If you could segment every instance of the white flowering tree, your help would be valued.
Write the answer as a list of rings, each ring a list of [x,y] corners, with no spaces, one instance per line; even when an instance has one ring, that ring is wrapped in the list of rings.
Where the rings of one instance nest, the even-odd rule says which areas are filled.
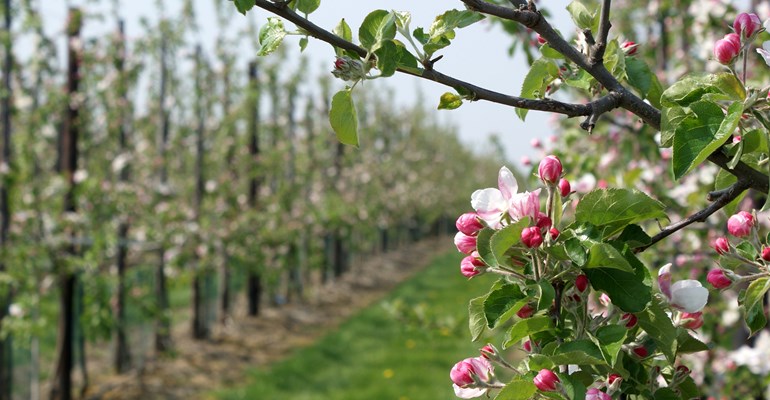
[[[514,107],[523,120],[530,109],[579,118],[562,120],[558,143],[536,168],[541,188],[520,194],[518,182],[506,166],[500,169],[496,186],[469,193],[473,211],[458,217],[455,244],[465,256],[459,269],[468,279],[483,273],[499,275],[488,294],[469,301],[471,340],[481,339],[485,330],[504,327],[509,331],[503,344],[483,346],[480,355],[459,362],[451,369],[450,377],[458,397],[494,396],[501,400],[538,398],[573,399],[686,399],[715,394],[758,396],[754,389],[736,388],[726,368],[716,375],[714,365],[733,356],[714,348],[735,346],[717,338],[727,332],[741,344],[766,327],[766,295],[770,289],[769,244],[760,227],[767,204],[770,120],[767,88],[762,86],[761,56],[770,64],[770,41],[753,51],[759,43],[770,38],[759,18],[770,18],[770,10],[739,14],[728,3],[689,1],[636,4],[620,0],[575,0],[567,6],[577,32],[569,37],[555,30],[533,0],[459,0],[428,27],[413,27],[408,11],[373,10],[356,30],[342,21],[335,27],[324,28],[312,23],[312,13],[324,5],[318,0],[232,0],[241,13],[258,7],[273,14],[259,33],[262,56],[275,51],[289,32],[302,36],[301,47],[312,37],[335,46],[334,76],[350,84],[332,97],[329,121],[341,143],[358,145],[357,117],[352,94],[360,81],[402,73],[450,87],[439,100],[439,109],[455,109],[467,101],[486,101]],[[531,64],[519,94],[498,92],[440,72],[436,62],[462,29],[485,18],[501,24],[521,45]],[[711,319],[703,308],[737,310],[744,323],[739,327]],[[519,346],[527,354],[513,363],[503,350]],[[557,101],[550,96],[558,90],[567,91],[574,102]],[[723,210],[731,216],[726,224],[711,216]],[[713,251],[702,244],[711,240]],[[697,222],[710,229],[693,228]]]

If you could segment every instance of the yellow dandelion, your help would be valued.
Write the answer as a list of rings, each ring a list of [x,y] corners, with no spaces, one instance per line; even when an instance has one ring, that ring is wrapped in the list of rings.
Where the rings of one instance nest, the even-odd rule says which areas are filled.
[[[387,379],[389,379],[393,377],[394,375],[394,371],[391,369],[387,369],[383,371],[383,377]]]

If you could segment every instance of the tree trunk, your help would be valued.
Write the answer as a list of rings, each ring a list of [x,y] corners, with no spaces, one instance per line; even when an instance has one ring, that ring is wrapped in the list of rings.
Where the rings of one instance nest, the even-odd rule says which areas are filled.
[[[196,179],[194,213],[195,222],[199,227],[201,222],[202,204],[205,187],[203,172],[204,166],[204,129],[205,119],[203,107],[202,70],[202,51],[200,45],[197,45],[195,54],[196,66],[195,84],[196,92],[196,112],[198,120],[196,132],[196,162],[195,173]],[[194,262],[193,295],[193,316],[192,325],[193,339],[209,339],[209,334],[205,291],[204,272],[197,249],[193,253]],[[198,235],[198,240],[195,241],[199,246],[203,244]]]
[[[10,0],[4,0],[3,4],[5,41],[5,53],[3,63],[3,80],[2,107],[0,118],[2,122],[2,164],[11,167],[11,97],[12,93],[11,78],[12,69],[11,10]],[[0,340],[0,400],[10,400],[12,395],[13,373],[13,354],[12,339],[9,334],[4,340]],[[4,252],[8,245],[8,237],[11,215],[9,201],[9,182],[5,179],[0,186],[0,250]],[[2,330],[3,319],[8,316],[8,308],[12,301],[12,290],[9,286],[5,292],[0,292],[0,330]],[[0,263],[0,274],[6,270],[6,263],[4,258]]]
[[[59,320],[57,340],[57,360],[55,372],[52,383],[50,399],[55,400],[68,400],[72,398],[72,381],[74,336],[76,320],[74,304],[77,279],[76,274],[59,261],[57,267],[59,278]],[[59,171],[68,183],[68,188],[64,201],[64,211],[72,213],[76,211],[74,174],[77,168],[78,152],[78,125],[79,103],[72,101],[68,101],[62,128],[59,138]],[[82,14],[80,10],[72,7],[69,11],[67,26],[68,46],[68,68],[67,91],[69,99],[77,97],[79,82],[79,65],[80,61],[76,42],[79,38]],[[67,232],[71,242],[66,247],[66,252],[73,257],[76,253],[74,232]]]
[[[256,210],[258,206],[258,195],[262,181],[261,176],[261,169],[259,165],[260,156],[259,135],[259,91],[257,63],[253,60],[249,65],[248,75],[249,75],[251,110],[249,114],[249,131],[250,137],[249,152],[251,156],[252,166],[250,173],[249,194],[249,204],[252,210]],[[260,270],[262,262],[262,257],[258,255],[255,264],[257,265],[251,265],[248,271],[247,286],[248,315],[253,316],[258,316],[260,309],[260,303],[262,291],[262,283],[259,268]]]

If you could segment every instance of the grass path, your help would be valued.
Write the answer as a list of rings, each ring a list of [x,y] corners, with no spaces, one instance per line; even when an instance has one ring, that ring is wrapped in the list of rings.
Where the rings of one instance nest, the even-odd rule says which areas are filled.
[[[469,282],[459,274],[460,253],[452,252],[435,258],[428,267],[398,287],[382,300],[357,313],[337,329],[309,347],[297,350],[292,355],[268,368],[253,371],[242,387],[215,393],[216,398],[229,400],[242,399],[276,400],[280,399],[303,400],[422,400],[455,398],[449,378],[449,370],[455,362],[466,357],[475,356],[483,343],[471,343],[467,326],[467,303],[470,298],[478,296],[488,290],[492,277],[482,276]]]

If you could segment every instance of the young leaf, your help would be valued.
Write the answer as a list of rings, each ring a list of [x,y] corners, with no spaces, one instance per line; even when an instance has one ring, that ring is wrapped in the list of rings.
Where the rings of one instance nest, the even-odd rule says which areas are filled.
[[[387,40],[382,42],[380,48],[375,51],[377,62],[377,68],[380,72],[381,76],[386,77],[392,76],[396,72],[399,56],[399,50],[393,40]]]
[[[626,272],[615,268],[589,268],[583,270],[588,277],[593,288],[597,290],[606,292],[616,306],[624,311],[633,313],[642,311],[650,301],[651,297],[651,287],[645,284],[642,277],[637,273]]]
[[[527,400],[532,398],[537,391],[537,389],[532,380],[521,376],[517,376],[509,382],[506,385],[497,395],[493,400]]]
[[[299,44],[301,52],[303,52],[306,48],[308,44],[308,38],[306,37],[304,37],[299,40]]]
[[[586,6],[581,2],[577,0],[573,0],[567,7],[567,10],[575,23],[580,29],[592,29],[594,22],[594,14],[590,12]]]
[[[726,116],[720,107],[712,102],[704,100],[692,103],[690,107],[695,115],[690,115],[683,120],[676,129],[674,137],[672,166],[675,178],[679,179],[702,162],[712,153],[724,144],[737,126],[743,112],[743,104],[739,102],[731,103]]]
[[[479,338],[486,328],[487,323],[484,311],[484,303],[487,296],[485,295],[470,300],[468,308],[469,310],[469,329],[474,342]]]
[[[588,193],[581,200],[576,209],[575,220],[579,223],[589,223],[595,226],[610,226],[614,229],[605,232],[605,237],[622,230],[627,225],[653,218],[668,218],[664,211],[665,206],[660,202],[639,191],[630,189],[614,189],[598,189]]]
[[[628,329],[620,325],[606,325],[598,328],[596,332],[592,337],[593,342],[598,345],[604,359],[610,366],[614,366],[617,361],[618,355],[625,340]]]
[[[634,269],[619,251],[611,245],[606,243],[595,243],[589,250],[589,254],[588,261],[583,268],[614,268],[623,271],[633,273]]]
[[[508,337],[504,344],[503,348],[506,348],[513,344],[517,343],[525,337],[535,333],[542,332],[551,329],[552,325],[551,318],[547,316],[534,316],[534,317],[518,320],[511,328],[508,332]]]
[[[654,74],[646,63],[638,58],[630,57],[625,60],[626,72],[628,83],[633,87],[638,90],[642,98],[646,97],[652,85],[652,78]]]
[[[297,10],[305,14],[309,14],[315,11],[320,5],[320,0],[296,0],[296,4]]]
[[[455,109],[459,108],[462,104],[462,98],[456,94],[449,92],[445,92],[447,93],[442,94],[440,98],[440,102],[437,109],[442,110],[442,109],[449,110]]]
[[[763,277],[753,281],[744,292],[742,292],[739,298],[739,303],[743,309],[745,314],[745,319],[753,335],[766,325],[766,319],[764,315],[764,307],[763,300],[765,295],[770,289],[770,278]]]
[[[336,35],[348,41],[352,41],[352,31],[350,27],[347,23],[344,18],[339,22],[339,24],[331,31]]]
[[[236,7],[239,12],[245,15],[247,11],[248,11],[255,6],[255,2],[252,0],[233,0]]]
[[[498,265],[497,261],[493,253],[491,245],[491,237],[496,231],[490,228],[483,228],[477,235],[477,250],[481,258],[488,266],[493,267],[497,267]]]
[[[520,241],[522,231],[529,223],[529,218],[524,218],[516,223],[508,225],[494,233],[490,241],[493,253],[499,265],[511,266],[510,260],[505,258],[505,252],[512,246]]]
[[[286,34],[282,20],[276,17],[269,17],[266,25],[261,28],[259,34],[259,40],[261,47],[257,54],[259,56],[264,56],[270,54],[278,48]]]
[[[339,141],[344,144],[358,146],[359,142],[357,128],[358,128],[357,113],[352,98],[350,89],[346,89],[338,92],[333,96],[329,116],[331,125]]]
[[[545,94],[545,90],[550,83],[558,76],[559,71],[558,67],[553,60],[542,58],[535,61],[532,65],[523,82],[520,97],[533,99],[536,98],[542,98]],[[516,113],[522,121],[525,120],[528,110],[516,108]]]
[[[674,363],[676,355],[678,331],[667,314],[660,306],[657,302],[652,302],[647,310],[636,314],[640,327],[647,332],[670,363]]]
[[[508,284],[490,292],[484,301],[484,314],[489,328],[494,328],[499,324],[511,317],[513,313],[517,312],[525,303],[519,301],[526,298],[526,296],[517,285]]]
[[[395,38],[396,30],[396,18],[394,14],[385,10],[375,10],[367,15],[359,29],[359,39],[361,46],[371,52],[375,52],[382,44],[385,40],[391,40]]]

